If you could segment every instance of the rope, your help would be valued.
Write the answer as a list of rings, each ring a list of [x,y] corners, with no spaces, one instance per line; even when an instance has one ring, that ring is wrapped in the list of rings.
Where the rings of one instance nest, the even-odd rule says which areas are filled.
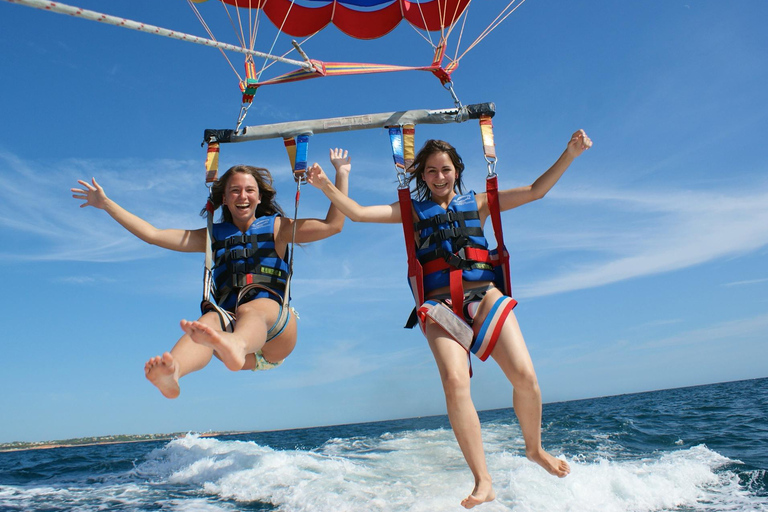
[[[304,62],[280,57],[266,53],[248,49],[225,43],[159,27],[80,8],[46,0],[5,0],[5,1],[39,9],[69,15],[116,26],[193,43],[277,61],[309,70],[313,67]]]
[[[525,2],[525,0],[520,0],[519,3],[510,10],[511,6],[518,0],[511,0],[510,2],[490,24],[462,54],[458,57],[457,61],[462,58],[494,30]]]
[[[200,12],[192,0],[187,0],[188,4],[200,22],[204,29],[212,40],[217,41],[212,31]],[[238,78],[238,80],[242,80],[242,79],[229,58],[223,50],[220,48],[218,49]]]

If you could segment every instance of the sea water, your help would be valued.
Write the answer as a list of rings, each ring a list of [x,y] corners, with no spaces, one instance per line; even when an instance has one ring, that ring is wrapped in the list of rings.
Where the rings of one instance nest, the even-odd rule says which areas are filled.
[[[147,442],[0,453],[0,510],[39,511],[83,510],[168,511],[387,511],[458,511],[473,482],[445,416],[217,437],[190,435],[167,442]],[[543,441],[546,449],[570,462],[572,473],[565,479],[557,479],[526,459],[520,429],[511,409],[480,412],[489,468],[498,499],[477,509],[484,512],[505,511],[601,511],[768,511],[768,378],[710,385],[544,405]]]

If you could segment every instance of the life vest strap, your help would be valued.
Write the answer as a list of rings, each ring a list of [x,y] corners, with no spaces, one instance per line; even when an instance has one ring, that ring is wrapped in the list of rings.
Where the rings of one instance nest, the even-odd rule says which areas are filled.
[[[446,213],[442,213],[430,218],[419,220],[416,225],[416,229],[419,231],[423,229],[431,227],[436,230],[439,229],[441,224],[458,222],[469,220],[480,220],[479,212],[475,211],[461,211],[447,210]]]
[[[212,250],[217,251],[223,249],[229,249],[234,246],[244,245],[249,243],[253,246],[256,246],[258,242],[263,242],[272,241],[272,235],[268,233],[264,233],[258,234],[233,236],[220,240],[214,240],[212,244]]]

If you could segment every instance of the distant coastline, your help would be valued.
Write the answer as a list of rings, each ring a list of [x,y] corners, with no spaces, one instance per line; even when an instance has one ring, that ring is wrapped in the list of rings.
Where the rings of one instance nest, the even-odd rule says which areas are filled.
[[[20,442],[4,443],[0,444],[0,452],[8,452],[30,450],[42,450],[46,449],[115,444],[160,441],[167,441],[185,437],[190,432],[175,432],[177,433],[133,435],[119,435],[92,437],[50,441],[30,442]],[[228,432],[215,432],[195,433],[200,437],[208,437],[234,435],[246,433],[246,432]]]

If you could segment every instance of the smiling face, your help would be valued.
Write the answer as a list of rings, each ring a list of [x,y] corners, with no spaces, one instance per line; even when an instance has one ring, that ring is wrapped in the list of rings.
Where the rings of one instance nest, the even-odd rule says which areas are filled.
[[[252,175],[246,173],[238,172],[232,175],[228,180],[224,190],[222,203],[227,207],[232,217],[232,221],[241,231],[245,231],[255,219],[256,208],[260,202],[260,194],[258,184],[256,180]]]
[[[445,202],[449,202],[456,194],[454,189],[457,177],[457,172],[452,160],[446,152],[436,152],[429,156],[426,161],[423,170],[423,179],[430,191],[432,196],[432,200],[438,203]]]

